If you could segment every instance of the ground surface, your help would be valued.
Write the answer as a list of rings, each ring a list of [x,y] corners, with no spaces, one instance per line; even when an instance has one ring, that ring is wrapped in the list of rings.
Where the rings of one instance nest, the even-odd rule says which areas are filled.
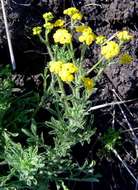
[[[114,64],[107,68],[97,86],[99,88],[93,98],[94,105],[117,100],[121,100],[138,98],[138,21],[138,0],[74,0],[71,4],[75,5],[84,13],[86,22],[89,22],[91,26],[97,34],[102,34],[110,36],[118,30],[124,29],[128,29],[135,37],[131,44],[131,48],[128,49],[134,57],[133,63],[129,65],[122,65]],[[38,80],[40,71],[42,71],[44,63],[48,58],[45,53],[45,48],[36,40],[31,36],[31,28],[41,22],[41,16],[43,12],[51,10],[55,12],[55,14],[59,15],[65,7],[70,7],[71,1],[64,3],[64,0],[40,0],[36,1],[26,0],[9,0],[6,2],[6,6],[8,13],[8,18],[13,44],[17,66],[16,82],[21,86],[33,84]],[[96,190],[100,189],[107,190],[115,189],[120,190],[124,189],[127,190],[135,189],[136,185],[118,160],[113,155],[109,160],[105,159],[99,161],[97,169],[103,176],[99,184],[92,186],[89,184],[80,184],[79,189],[92,189]],[[95,111],[95,125],[99,127],[99,133],[106,128],[112,125],[118,127],[124,127],[125,129],[129,129],[128,120],[133,128],[138,127],[138,103],[135,101],[122,107],[123,113],[119,107],[113,107]],[[131,157],[135,157],[134,144],[129,141],[130,135],[126,134],[123,145],[124,149],[121,155],[136,176],[138,175],[137,165],[137,161]],[[9,63],[9,57],[8,53],[4,26],[1,11],[0,13],[0,64],[4,64]],[[84,149],[87,151],[83,151],[80,146],[78,149],[79,155],[78,159],[80,159],[88,154],[92,158],[96,156],[89,153],[89,151],[95,149],[94,145],[92,144]],[[87,57],[86,62],[88,65],[92,65],[97,58],[96,54],[97,48],[95,47],[91,49],[91,55]],[[75,185],[75,190],[79,186]],[[112,118],[115,113],[115,119]],[[138,133],[137,129],[134,134]],[[128,121],[127,122],[125,116],[127,117]]]

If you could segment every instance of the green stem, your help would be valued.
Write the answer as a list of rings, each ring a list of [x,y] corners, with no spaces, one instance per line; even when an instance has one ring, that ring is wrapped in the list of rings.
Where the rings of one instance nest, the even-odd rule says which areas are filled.
[[[74,64],[75,62],[74,50],[73,46],[72,42],[70,43],[68,48],[73,62]]]
[[[66,96],[65,92],[62,81],[61,81],[59,77],[57,76],[58,81],[61,92],[63,96]]]
[[[58,94],[54,88],[54,76],[52,75],[51,88],[52,92],[54,95],[57,101],[59,99],[59,95]],[[56,103],[55,105],[57,113],[58,118],[61,119],[60,109],[59,108],[59,104]]]
[[[60,78],[57,76],[58,81],[60,90],[61,90],[61,97],[62,95],[63,99],[65,102],[64,101],[66,109],[68,110],[68,103],[66,99],[66,94],[64,89],[63,84]]]
[[[95,78],[95,81],[97,81],[99,77],[105,68],[101,68],[97,74]]]
[[[91,73],[94,69],[96,69],[97,66],[103,61],[104,57],[102,57],[92,68],[88,70],[87,75]]]
[[[81,50],[81,54],[79,68],[79,73],[81,77],[83,74],[83,66],[84,58],[87,46],[85,45],[87,44],[83,44]]]
[[[54,58],[52,50],[51,50],[48,38],[48,35],[46,31],[45,36],[45,40],[40,34],[39,37],[40,41],[45,44],[48,51],[49,55],[52,61],[53,59],[54,61]]]
[[[81,49],[81,53],[80,64],[82,67],[82,65],[84,58],[87,46],[85,45],[87,44],[83,44],[82,48]]]
[[[47,49],[50,56],[51,60],[54,60],[53,52],[52,51],[49,44],[49,41],[47,41],[46,44]]]
[[[73,46],[72,41],[69,45],[69,49],[71,53],[71,57],[74,64],[75,62],[74,50]],[[73,37],[73,32],[74,24],[73,20],[71,18],[71,33]]]
[[[69,87],[70,87],[72,91],[72,95],[76,97],[75,89],[74,88],[70,82]]]

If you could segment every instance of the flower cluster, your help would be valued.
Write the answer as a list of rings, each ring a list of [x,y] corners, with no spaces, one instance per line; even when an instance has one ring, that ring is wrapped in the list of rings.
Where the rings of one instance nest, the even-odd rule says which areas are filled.
[[[54,17],[52,13],[51,12],[47,12],[43,14],[43,19],[44,17],[45,22],[43,26],[48,32],[48,33],[52,30],[54,26],[53,23],[50,22]]]
[[[93,41],[94,41],[96,36],[95,35],[92,31],[92,30],[89,26],[81,25],[83,26],[78,26],[76,27],[76,31],[82,33],[79,37],[79,41],[83,43],[84,43],[89,46],[90,45],[91,45]]]
[[[126,53],[120,56],[120,63],[123,64],[131,63],[133,59],[132,56],[131,56],[127,53]]]
[[[55,23],[51,22],[51,21],[54,17],[52,13],[51,12],[47,12],[43,14],[43,19],[44,17],[45,23],[44,22],[43,26],[47,32],[48,33],[55,27],[63,27],[65,23],[65,21],[61,19],[56,20]],[[42,31],[42,27],[38,26],[36,27],[34,27],[33,30],[33,35],[40,35],[40,34]]]
[[[63,11],[65,12],[62,12],[66,15],[70,16],[72,20],[77,21],[78,20],[82,20],[82,15],[77,8],[73,7],[69,8]]]
[[[101,50],[100,52],[101,56],[101,60],[105,59],[105,61],[109,61],[114,58],[118,56],[120,54],[122,46],[123,43],[126,42],[130,41],[133,37],[127,30],[121,31],[107,39],[106,36],[101,35],[97,36],[94,33],[91,27],[82,23],[81,25],[80,22],[76,22],[76,21],[80,21],[82,19],[82,15],[77,8],[73,7],[71,7],[63,11],[64,15],[70,16],[71,21],[69,26],[63,19],[58,19],[54,22],[51,21],[54,17],[52,13],[50,12],[44,13],[43,16],[45,22],[43,26],[45,29],[45,37],[44,39],[41,35],[42,29],[43,28],[38,26],[33,28],[33,35],[37,35],[41,37],[40,39],[44,42],[48,40],[49,36],[48,37],[49,33],[53,28],[57,28],[53,34],[53,38],[55,43],[56,43],[55,47],[61,48],[63,50],[62,52],[62,56],[56,52],[58,51],[51,48],[53,47],[48,47],[48,51],[52,60],[62,60],[62,61],[54,61],[50,62],[49,67],[50,71],[60,77],[62,81],[67,82],[72,82],[74,79],[74,73],[76,73],[80,67],[77,68],[74,64],[76,61],[73,60],[77,59],[74,57],[75,53],[73,49],[73,38],[76,31],[78,34],[78,41],[84,44],[83,46],[82,44],[82,49],[81,53],[83,54],[86,49],[86,46],[90,46],[95,40],[96,45],[100,45]],[[90,90],[93,86],[93,80],[87,77],[82,80],[84,85],[86,89]],[[132,57],[127,54],[125,54],[119,57],[120,63],[129,63],[132,61]],[[66,53],[67,54],[68,54],[69,59],[67,60],[64,59]],[[82,56],[84,59],[84,55],[81,55],[81,59],[80,59],[82,62]],[[83,76],[88,72],[84,71],[84,75],[80,72]],[[100,69],[100,63],[102,62],[98,62],[98,65]],[[72,60],[73,62],[74,63],[68,63]],[[63,59],[65,62],[68,62],[63,64]],[[97,64],[94,68],[94,70],[97,66]],[[115,41],[112,39],[116,38]],[[62,45],[64,46],[59,46]],[[90,72],[92,71],[91,69]]]
[[[85,32],[91,32],[92,30],[89,26],[85,25],[80,25],[75,27],[77,33],[78,32],[82,33]]]
[[[43,26],[44,28],[50,31],[53,29],[54,25],[50,22],[46,22]]]
[[[74,79],[74,75],[72,75],[78,71],[78,68],[72,63],[65,63],[61,61],[51,61],[49,64],[49,68],[50,72],[51,72],[58,75],[61,79],[63,81],[69,83],[67,82],[72,82]]]
[[[42,27],[38,26],[37,26],[33,28],[33,35],[40,35],[40,34],[42,31]]]
[[[61,71],[63,63],[62,61],[51,61],[49,64],[49,68],[50,72],[57,74],[59,74],[60,70]]]
[[[55,21],[54,26],[55,27],[63,27],[65,23],[65,21],[61,19],[59,19]]]
[[[82,20],[82,14],[80,13],[75,13],[72,17],[72,18],[74,21],[77,20]]]
[[[51,12],[47,12],[43,14],[43,18],[44,18],[46,22],[51,21],[54,17],[52,13]]]
[[[101,49],[101,54],[105,59],[109,60],[117,56],[120,52],[120,48],[118,44],[119,43],[117,43],[113,41],[109,41],[105,44],[107,45],[102,46]]]
[[[53,36],[55,42],[58,43],[63,44],[67,44],[71,43],[72,37],[72,35],[67,31],[69,30],[63,29],[58,29]]]
[[[130,35],[128,31],[121,31],[117,33],[117,38],[122,42],[127,42],[133,39],[133,36],[131,34]]]
[[[91,91],[94,87],[94,80],[89,78],[90,77],[84,77],[82,80],[85,88],[87,89],[85,90]]]
[[[101,35],[99,36],[97,36],[96,39],[96,44],[101,45],[105,42],[106,38],[105,36]]]

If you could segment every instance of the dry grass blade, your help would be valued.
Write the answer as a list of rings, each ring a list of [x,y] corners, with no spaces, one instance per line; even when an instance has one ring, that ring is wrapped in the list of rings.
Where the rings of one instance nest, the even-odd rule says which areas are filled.
[[[32,4],[30,3],[23,3],[25,4],[21,3],[18,3],[13,0],[12,1],[12,3],[16,4],[16,5],[28,7]]]
[[[133,100],[119,101],[108,103],[103,104],[91,107],[88,111],[88,112],[93,111],[99,109],[104,108],[109,106],[118,105],[131,102],[138,100],[138,99],[131,99]]]
[[[134,116],[133,115],[126,104],[124,102],[123,104],[124,106],[129,113],[132,117],[133,119]],[[112,89],[113,92],[117,97],[120,101],[122,101],[121,97],[116,93],[115,89]],[[136,98],[136,100],[137,100],[137,99]]]
[[[103,7],[99,4],[93,3],[91,3],[89,4],[84,5],[84,7],[95,6]]]
[[[128,120],[126,115],[122,107],[118,104],[122,114],[126,122],[126,124],[127,124],[132,135],[132,139],[134,140],[135,146],[136,157],[138,160],[138,139],[135,134],[133,128]],[[116,97],[120,99],[120,98],[114,89],[113,91]],[[123,102],[123,104],[127,102],[125,102],[121,101]],[[125,106],[126,108],[126,105]]]
[[[137,179],[130,170],[127,165],[122,159],[115,149],[112,149],[112,150],[115,155],[123,165],[129,173],[134,180],[135,180],[135,181],[137,185],[138,181]]]
[[[5,27],[7,39],[8,45],[10,56],[12,67],[14,71],[16,68],[15,57],[14,56],[13,49],[12,45],[11,38],[8,26],[7,15],[6,17],[6,12],[4,4],[4,0],[1,0],[1,4],[3,16]]]

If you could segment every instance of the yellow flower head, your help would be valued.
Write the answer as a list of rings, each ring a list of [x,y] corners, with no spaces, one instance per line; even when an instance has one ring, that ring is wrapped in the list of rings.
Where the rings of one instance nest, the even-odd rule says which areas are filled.
[[[58,29],[53,36],[55,42],[58,43],[63,44],[67,44],[71,43],[72,37],[72,35],[65,29]]]
[[[79,10],[78,9],[74,7],[71,7],[69,8],[63,11],[65,12],[62,12],[66,15],[71,16],[77,13],[79,13]]]
[[[73,81],[74,79],[73,73],[72,75],[70,72],[69,72],[65,70],[61,70],[59,73],[59,75],[62,81],[69,83]]]
[[[52,23],[48,22],[47,21],[44,25],[43,24],[44,28],[48,30],[52,30],[54,26]]]
[[[36,27],[35,27],[31,30],[33,30],[33,35],[40,35],[40,34],[42,31],[42,27],[38,26]]]
[[[79,32],[84,33],[82,32],[87,32],[91,33],[92,31],[92,30],[89,26],[83,25],[79,26],[76,26],[76,32]]]
[[[120,63],[123,64],[127,64],[128,62],[128,64],[132,62],[133,60],[132,56],[127,53],[126,53],[120,56]]]
[[[79,37],[79,41],[84,43],[88,45],[92,45],[91,44],[95,39],[95,35],[92,31],[92,30],[89,26],[83,25],[79,26],[76,27],[76,32],[78,32],[82,33]]]
[[[90,77],[84,77],[82,80],[85,88],[87,88],[85,89],[89,91],[92,90],[94,87],[94,80],[89,78]]]
[[[92,31],[91,33],[87,32],[83,32],[81,36],[79,36],[79,41],[84,43],[89,46],[89,45],[93,44],[92,43],[95,39],[95,35]]]
[[[51,72],[58,75],[61,79],[63,81],[68,83],[73,81],[74,79],[74,78],[73,74],[77,72],[78,70],[78,68],[72,63],[65,63],[61,61],[51,61],[49,64],[49,68],[50,72]]]
[[[57,74],[59,74],[59,73],[62,69],[63,62],[61,61],[51,61],[49,64],[49,68],[50,72]]]
[[[133,36],[131,34],[130,35],[128,31],[121,31],[117,33],[117,36],[119,40],[123,42],[127,42],[133,39]]]
[[[72,74],[72,73],[76,73],[78,70],[78,68],[72,63],[65,63],[64,65],[63,63],[62,70],[63,70],[68,72]]]
[[[63,66],[62,67],[59,73],[59,75],[62,81],[66,82],[69,83],[67,82],[71,82],[75,79],[74,78],[73,74],[77,72],[78,70],[78,68],[72,63],[65,63],[61,65]]]
[[[74,21],[81,20],[82,20],[82,14],[80,13],[76,13],[71,16],[71,17]]]
[[[106,37],[102,35],[98,36],[96,38],[96,44],[99,44],[100,45],[104,43],[106,39]]]
[[[109,60],[107,59],[111,59],[115,57],[119,54],[120,50],[120,49],[119,45],[115,42],[114,41],[110,41],[105,44],[107,45],[102,46],[101,49],[101,53],[105,58],[105,59]]]
[[[49,21],[51,21],[54,17],[52,13],[53,12],[47,12],[43,14],[43,18],[44,18],[46,22]]]
[[[60,19],[59,19],[55,21],[54,26],[55,27],[60,27],[64,26],[65,22],[64,20]]]

